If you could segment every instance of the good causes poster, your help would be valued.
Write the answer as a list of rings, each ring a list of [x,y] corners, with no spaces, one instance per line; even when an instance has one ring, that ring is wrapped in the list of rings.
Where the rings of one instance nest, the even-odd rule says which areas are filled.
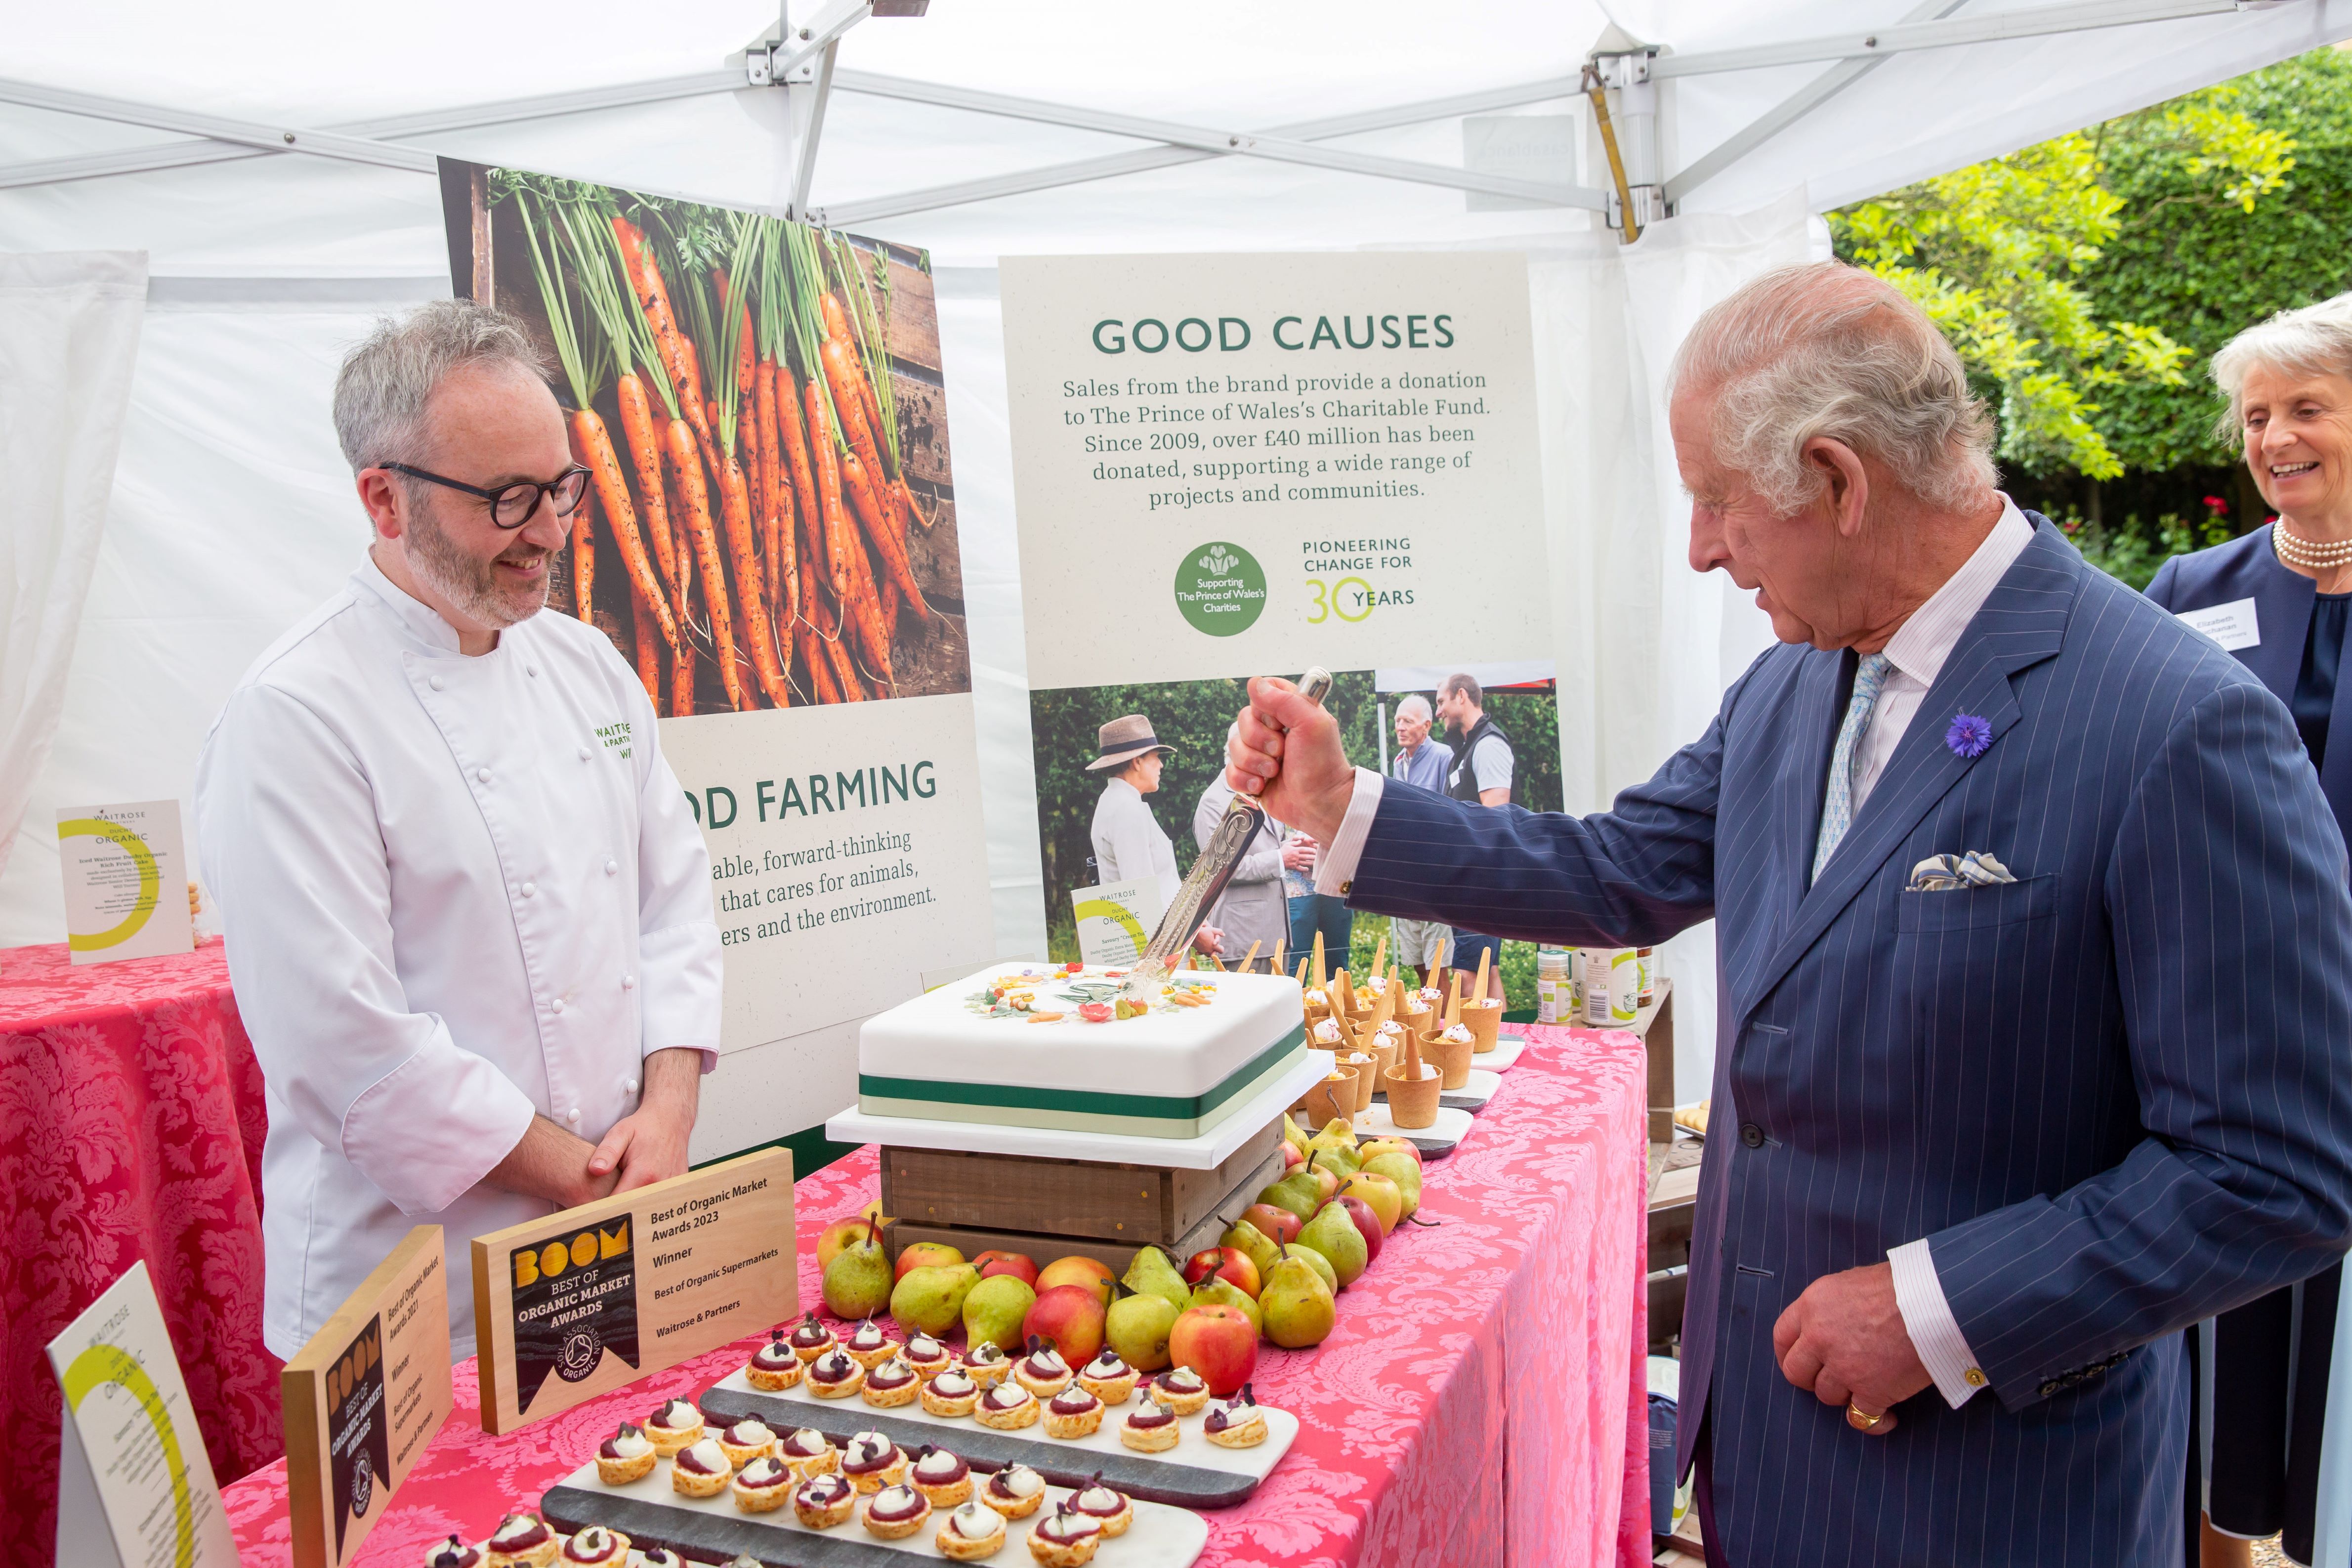
[[[457,289],[522,316],[541,338],[581,461],[599,476],[553,575],[549,610],[595,624],[636,670],[662,719],[662,745],[707,835],[727,964],[721,1076],[705,1088],[693,1154],[701,1160],[814,1126],[854,1099],[856,1024],[919,992],[924,974],[984,961],[992,946],[953,488],[929,258],[920,251],[743,212],[518,171],[444,161],[444,209]]]
[[[1093,771],[1097,725],[1139,711],[1175,751],[1148,804],[1183,867],[1196,853],[1195,824],[1211,819],[1217,754],[1246,677],[1321,665],[1340,674],[1332,700],[1357,762],[1381,766],[1398,706],[1417,690],[1433,710],[1448,674],[1517,689],[1513,714],[1486,704],[1521,758],[1513,800],[1557,808],[1557,722],[1525,258],[1514,253],[1348,254],[1013,258],[1002,263],[1004,331],[1049,925],[1061,957],[1073,889],[1136,874],[1102,864],[1090,824],[1109,773]]]

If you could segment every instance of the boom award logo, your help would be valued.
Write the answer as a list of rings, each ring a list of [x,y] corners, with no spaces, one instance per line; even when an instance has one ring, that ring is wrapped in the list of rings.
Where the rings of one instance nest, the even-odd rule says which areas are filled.
[[[608,1349],[634,1370],[639,1363],[639,1337],[631,1215],[625,1214],[610,1224],[593,1225],[511,1252],[517,1409],[526,1411],[551,1372],[566,1383],[582,1383],[596,1371]]]

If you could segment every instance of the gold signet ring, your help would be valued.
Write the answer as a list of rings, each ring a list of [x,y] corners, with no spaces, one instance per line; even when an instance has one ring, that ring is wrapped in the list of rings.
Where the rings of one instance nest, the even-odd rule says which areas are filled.
[[[1849,1400],[1845,1412],[1847,1422],[1856,1430],[1867,1432],[1876,1429],[1885,1420],[1885,1413],[1870,1414],[1864,1412],[1856,1405]]]

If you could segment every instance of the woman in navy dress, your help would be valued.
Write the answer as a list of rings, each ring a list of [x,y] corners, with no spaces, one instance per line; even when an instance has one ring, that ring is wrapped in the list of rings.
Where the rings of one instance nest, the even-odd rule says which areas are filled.
[[[2338,679],[2352,602],[2352,293],[2280,315],[2242,333],[2213,358],[2212,374],[2230,402],[2221,431],[2239,443],[2274,521],[2231,542],[2165,562],[2147,590],[2148,597],[2215,637],[2289,706],[2341,830],[2352,841],[2352,679]],[[2329,1386],[2344,1270],[2341,1266],[2260,1299],[2189,1331],[2199,1378],[2189,1458],[2187,1563],[2246,1563],[2246,1541],[2281,1533],[2283,1550],[2297,1563],[2314,1563],[2315,1530],[2336,1535],[2352,1454],[2330,1452],[2324,1439],[2331,1392],[2339,1413],[2352,1404],[2352,1388]],[[2352,1423],[2337,1415],[2336,1448],[2352,1444]],[[2200,1534],[2200,1502],[2210,1524]]]

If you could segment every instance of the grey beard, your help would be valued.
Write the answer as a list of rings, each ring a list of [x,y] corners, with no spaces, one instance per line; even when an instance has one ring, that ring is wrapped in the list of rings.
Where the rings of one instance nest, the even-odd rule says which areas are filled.
[[[499,588],[493,563],[475,561],[455,547],[427,506],[415,509],[407,533],[406,554],[411,570],[464,616],[491,629],[504,629],[531,616],[544,606],[548,577],[542,574],[536,588],[519,594]]]

